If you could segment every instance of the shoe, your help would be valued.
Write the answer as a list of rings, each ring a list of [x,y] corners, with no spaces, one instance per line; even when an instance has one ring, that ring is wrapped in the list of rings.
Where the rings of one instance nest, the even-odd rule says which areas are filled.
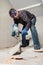
[[[29,44],[29,40],[26,40],[26,46],[30,45]]]
[[[40,45],[34,45],[34,49],[37,50],[39,50],[41,48]]]

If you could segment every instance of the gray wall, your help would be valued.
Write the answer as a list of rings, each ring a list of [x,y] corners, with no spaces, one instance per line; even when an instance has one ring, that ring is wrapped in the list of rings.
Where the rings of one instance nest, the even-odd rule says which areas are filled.
[[[42,2],[42,0],[10,0],[10,1],[14,8],[18,9],[28,6],[36,4]],[[33,13],[37,16],[39,16],[43,15],[43,5],[33,8],[29,9],[28,10]]]
[[[28,6],[39,3],[42,1],[40,0],[10,0],[10,1],[14,7],[18,9],[21,8]]]
[[[11,35],[12,30],[12,26],[13,20],[10,18],[9,13],[9,9],[12,8],[12,7],[8,0],[0,0],[0,48],[10,47],[16,45],[16,41],[18,41],[13,37]]]
[[[39,16],[43,16],[43,4],[40,5],[40,6],[28,9],[28,11],[29,11],[34,14],[36,14],[34,15],[38,17]]]

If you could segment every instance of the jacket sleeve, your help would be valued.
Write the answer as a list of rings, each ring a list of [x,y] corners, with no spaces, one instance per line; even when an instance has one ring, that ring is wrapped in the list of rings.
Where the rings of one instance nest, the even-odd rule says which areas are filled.
[[[14,20],[14,24],[17,24],[18,27],[18,23],[16,19],[12,19]]]
[[[31,27],[31,23],[30,22],[26,24],[26,28],[27,30]]]

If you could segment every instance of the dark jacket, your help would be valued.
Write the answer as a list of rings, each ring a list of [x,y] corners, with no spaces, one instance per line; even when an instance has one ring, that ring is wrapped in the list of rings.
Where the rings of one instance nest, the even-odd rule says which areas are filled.
[[[34,17],[35,19],[35,16],[29,12],[24,10],[21,11],[18,11],[19,15],[19,19],[15,19],[14,17],[14,23],[18,25],[20,23],[24,25],[24,28],[25,26],[28,30],[31,25],[31,21]]]

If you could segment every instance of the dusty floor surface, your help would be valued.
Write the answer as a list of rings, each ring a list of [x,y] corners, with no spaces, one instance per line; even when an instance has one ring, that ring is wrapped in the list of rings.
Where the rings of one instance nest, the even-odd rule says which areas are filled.
[[[10,49],[6,49],[0,50],[0,64],[8,64],[21,65],[43,65],[43,51],[42,53],[40,52],[34,52],[34,48],[33,47],[31,48],[27,47],[22,49],[24,51],[19,55],[13,56],[9,53]],[[20,60],[15,59],[16,58],[24,58]],[[12,59],[12,57],[13,57],[13,58]]]

